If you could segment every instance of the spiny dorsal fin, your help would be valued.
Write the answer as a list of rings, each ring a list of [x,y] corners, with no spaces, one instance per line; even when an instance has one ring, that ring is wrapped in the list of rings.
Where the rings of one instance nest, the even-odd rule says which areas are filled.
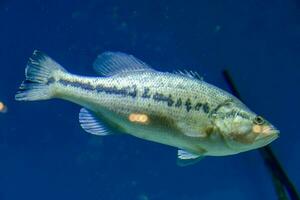
[[[97,135],[103,136],[112,134],[106,126],[91,112],[84,108],[83,107],[80,111],[79,116],[79,121],[82,128],[87,132],[92,134]]]
[[[197,79],[201,81],[203,81],[203,77],[201,77],[198,73],[198,72],[191,71],[185,70],[181,71],[183,70],[177,70],[173,72],[175,73],[175,74],[190,78]]]
[[[101,75],[106,76],[110,76],[123,73],[142,71],[154,71],[151,67],[142,61],[134,57],[134,56],[119,52],[104,52],[97,57],[93,64],[95,71]]]

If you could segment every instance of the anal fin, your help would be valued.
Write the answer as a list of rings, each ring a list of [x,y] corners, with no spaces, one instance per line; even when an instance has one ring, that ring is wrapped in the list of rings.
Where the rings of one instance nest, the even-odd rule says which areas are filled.
[[[81,127],[87,132],[96,135],[103,136],[112,134],[109,130],[109,129],[104,123],[100,121],[96,115],[90,111],[84,108],[83,107],[80,111],[79,116],[79,120]]]

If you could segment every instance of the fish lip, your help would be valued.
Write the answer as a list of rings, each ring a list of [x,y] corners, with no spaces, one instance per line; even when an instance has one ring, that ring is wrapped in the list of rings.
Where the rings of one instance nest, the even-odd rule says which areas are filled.
[[[275,128],[272,127],[272,128],[267,135],[261,134],[257,137],[256,137],[255,141],[259,141],[264,140],[268,141],[269,143],[273,141],[279,137],[280,133],[280,131]]]

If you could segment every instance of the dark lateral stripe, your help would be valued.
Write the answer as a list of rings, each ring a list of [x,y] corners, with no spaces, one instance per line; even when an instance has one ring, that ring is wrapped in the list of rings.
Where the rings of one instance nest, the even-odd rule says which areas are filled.
[[[197,102],[199,103],[193,104],[190,98],[187,98],[184,102],[181,97],[176,100],[175,101],[171,94],[167,95],[162,94],[157,92],[152,95],[151,95],[149,87],[145,87],[143,93],[141,93],[141,97],[143,98],[147,98],[148,99],[152,97],[153,100],[159,102],[166,102],[166,103],[168,107],[172,107],[173,105],[177,108],[179,108],[183,106],[185,106],[186,111],[188,112],[193,109],[197,111],[198,111],[202,110],[203,112],[208,114],[210,112],[210,108],[208,103],[207,102],[203,103]],[[115,86],[110,87],[99,84],[99,85],[94,86],[88,83],[84,83],[78,82],[61,79],[57,82],[65,86],[69,86],[82,89],[99,93],[103,93],[124,96],[130,96],[134,99],[137,95],[137,86],[135,85],[126,87],[118,88]]]
[[[116,95],[126,96],[130,96],[134,98],[137,96],[137,89],[136,85],[131,86],[133,87],[129,87],[117,88],[116,86],[110,87],[105,86],[100,84],[96,86],[94,86],[88,83],[83,83],[60,79],[58,82],[63,85],[66,86],[70,86],[90,91],[95,91],[99,93],[113,94]]]
[[[178,98],[176,102],[175,107],[181,107],[182,103],[182,99],[180,98]]]
[[[142,95],[142,98],[150,98],[151,96],[149,93],[150,90],[147,86],[146,88],[145,86],[144,91]]]
[[[186,109],[188,113],[192,108],[191,104],[192,106],[191,101],[189,98],[188,98],[185,103]]]
[[[167,102],[167,105],[170,107],[173,105],[174,101],[172,98],[172,95],[166,96],[161,93],[155,93],[153,96],[153,100],[158,101]]]
[[[159,102],[166,102],[169,107],[172,107],[173,105],[177,108],[179,108],[183,106],[185,106],[186,111],[188,112],[193,109],[196,111],[202,111],[207,114],[209,113],[211,109],[210,108],[208,103],[207,102],[203,103],[197,102],[199,103],[193,104],[191,99],[189,98],[188,98],[184,101],[179,97],[178,99],[174,99],[171,94],[167,95],[164,95],[166,94],[155,92],[152,96],[150,90],[148,87],[145,87],[143,92],[141,96],[142,98],[146,98],[148,99],[152,97],[153,100]]]

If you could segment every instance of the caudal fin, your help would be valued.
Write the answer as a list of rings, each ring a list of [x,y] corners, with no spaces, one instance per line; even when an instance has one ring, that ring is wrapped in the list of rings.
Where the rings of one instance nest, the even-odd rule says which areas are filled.
[[[19,101],[28,101],[43,100],[50,99],[53,95],[53,91],[52,86],[56,79],[55,78],[59,72],[65,71],[65,69],[49,57],[43,53],[39,51],[35,50],[32,55],[27,64],[25,71],[25,81],[21,85],[16,95],[15,94],[15,99]]]

